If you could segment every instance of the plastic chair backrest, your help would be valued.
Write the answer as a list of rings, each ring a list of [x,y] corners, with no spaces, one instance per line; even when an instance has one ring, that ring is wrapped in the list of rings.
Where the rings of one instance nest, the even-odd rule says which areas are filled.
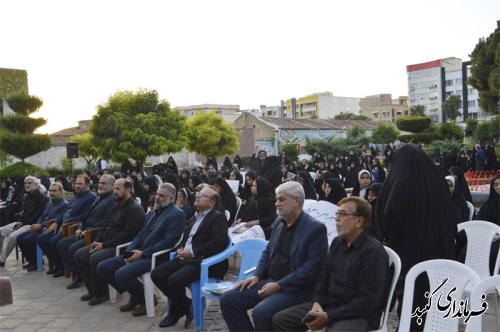
[[[469,216],[468,221],[471,221],[473,218],[475,210],[474,206],[471,202],[467,201],[466,202],[469,209]]]
[[[478,312],[482,310],[481,304],[483,303],[482,295],[489,293],[496,289],[497,294],[500,294],[500,275],[496,275],[484,279],[474,286],[471,293],[470,300],[470,310],[473,312]],[[477,316],[471,317],[467,324],[466,328],[466,332],[483,331],[482,324],[482,314]]]
[[[387,322],[390,310],[390,306],[395,288],[398,281],[401,270],[401,262],[400,258],[396,252],[390,248],[386,246],[383,246],[389,257],[389,266],[394,265],[394,272],[392,278],[388,295],[385,309],[382,314],[381,320],[378,331],[387,331]]]
[[[464,222],[457,225],[458,231],[464,230],[467,237],[467,252],[464,264],[471,268],[479,275],[481,279],[491,276],[489,265],[489,261],[491,245],[496,235],[500,235],[500,226],[499,226],[487,221],[475,220],[472,221]]]
[[[437,309],[438,302],[441,296],[440,305],[448,303],[447,296],[452,296],[452,301],[455,301],[457,306],[463,296],[465,288],[476,284],[480,281],[479,275],[469,267],[461,263],[455,261],[443,259],[438,259],[421,262],[412,267],[409,271],[406,277],[405,282],[403,303],[400,322],[399,331],[410,331],[412,316],[418,309],[426,311],[424,331],[458,331],[459,323],[459,318],[451,318],[453,312],[447,317],[443,317],[446,313]],[[426,271],[429,281],[430,289],[429,308],[416,308],[415,312],[412,309],[415,281],[418,276]]]
[[[238,196],[236,196],[237,208],[235,216],[235,219],[239,217],[238,216],[242,203],[241,197],[240,199]]]

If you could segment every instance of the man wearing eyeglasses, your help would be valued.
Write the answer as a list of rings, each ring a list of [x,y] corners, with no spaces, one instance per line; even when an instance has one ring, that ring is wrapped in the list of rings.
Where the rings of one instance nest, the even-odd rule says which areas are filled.
[[[288,308],[274,315],[273,320],[274,331],[296,331],[317,330],[327,327],[327,331],[366,331],[378,328],[382,311],[385,303],[389,278],[388,257],[381,243],[366,232],[370,224],[372,211],[370,203],[361,198],[352,196],[342,199],[339,203],[339,208],[336,215],[336,224],[338,235],[332,242],[326,262],[317,281],[312,301]]]
[[[175,325],[182,316],[186,315],[184,327],[188,328],[193,319],[192,305],[185,295],[185,288],[200,278],[201,263],[203,259],[217,254],[226,248],[228,239],[226,216],[215,209],[220,197],[213,187],[207,186],[196,194],[195,206],[197,213],[189,220],[180,246],[176,252],[176,259],[167,262],[156,267],[151,273],[151,278],[154,283],[171,301],[168,314],[160,323],[159,327],[167,327]],[[213,266],[209,270],[209,277],[223,278],[227,270],[228,262],[224,261]]]

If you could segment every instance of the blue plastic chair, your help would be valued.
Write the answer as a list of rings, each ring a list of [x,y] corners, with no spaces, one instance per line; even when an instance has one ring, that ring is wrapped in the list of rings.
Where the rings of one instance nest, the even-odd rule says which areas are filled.
[[[240,272],[236,281],[242,281],[255,270],[256,267],[260,260],[262,253],[267,245],[267,241],[259,238],[253,238],[244,240],[228,248],[224,251],[218,254],[203,260],[201,265],[200,284],[202,285],[199,297],[199,316],[194,315],[197,326],[201,332],[203,331],[204,315],[206,304],[206,298],[217,303],[220,299],[220,295],[215,295],[203,289],[208,284],[213,283],[212,279],[208,278],[208,273],[209,267],[223,261],[236,252],[240,252],[241,259]],[[193,309],[195,303],[193,300]]]
[[[200,293],[200,281],[197,281],[190,284],[189,287],[192,295],[192,299],[193,313],[195,325],[201,331],[203,330],[203,326],[200,327],[200,321],[203,325],[203,317],[200,313],[204,312],[205,306],[205,301],[203,301],[203,312],[202,309],[202,303]],[[218,256],[232,247],[232,240],[228,235],[228,241],[226,249],[222,252],[217,255],[204,259],[201,264],[202,267],[201,270],[203,273],[203,265],[206,261]],[[206,276],[207,282],[219,282],[222,280],[215,278],[208,278],[208,267],[206,271]],[[171,252],[170,255],[170,260],[174,260],[176,256],[176,252]],[[168,303],[170,307],[170,299]],[[215,263],[210,264],[214,265]]]

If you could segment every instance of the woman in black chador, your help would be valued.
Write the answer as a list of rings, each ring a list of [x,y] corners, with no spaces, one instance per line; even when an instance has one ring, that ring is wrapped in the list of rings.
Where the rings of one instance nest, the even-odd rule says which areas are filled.
[[[396,152],[390,165],[390,171],[381,189],[376,206],[375,214],[380,226],[380,233],[384,242],[400,256],[402,264],[400,283],[396,289],[396,293],[400,304],[398,312],[399,314],[402,302],[405,276],[411,267],[421,262],[434,259],[455,259],[455,237],[457,232],[455,212],[446,181],[432,161],[419,146],[412,144],[405,144]],[[413,309],[417,306],[423,308],[427,302],[424,294],[429,288],[428,282],[425,278],[418,278],[415,287]],[[412,330],[424,329],[416,324],[416,318],[412,318]]]

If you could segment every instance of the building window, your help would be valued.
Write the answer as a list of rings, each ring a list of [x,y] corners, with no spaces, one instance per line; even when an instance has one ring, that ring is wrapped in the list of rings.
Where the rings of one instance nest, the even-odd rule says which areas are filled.
[[[460,78],[456,79],[455,80],[455,84],[457,85],[461,85],[462,83],[462,79]]]
[[[452,86],[453,84],[453,80],[446,80],[445,82],[445,86]]]
[[[469,100],[468,103],[468,107],[476,107],[476,101],[474,100]]]

